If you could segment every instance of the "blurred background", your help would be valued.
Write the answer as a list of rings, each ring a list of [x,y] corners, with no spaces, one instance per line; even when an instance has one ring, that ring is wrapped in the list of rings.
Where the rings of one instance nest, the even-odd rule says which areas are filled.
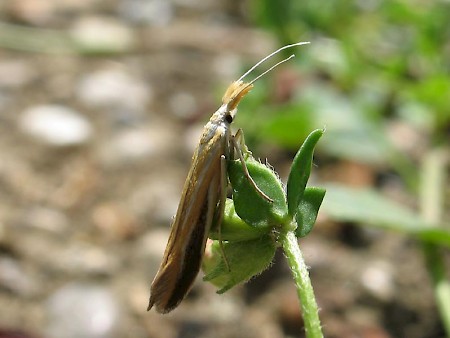
[[[327,128],[317,148],[310,184],[329,189],[313,232],[300,241],[316,293],[324,332],[326,337],[447,337],[450,333],[449,249],[450,73],[450,5],[449,1],[387,0],[352,1],[192,0],[3,0],[0,7],[0,337],[84,338],[139,337],[304,337],[304,330],[295,289],[281,253],[271,268],[255,279],[220,296],[199,277],[188,298],[169,316],[146,311],[150,284],[159,266],[191,157],[203,126],[218,106],[224,90],[256,61],[286,43],[312,41],[273,59],[273,63],[294,52],[297,57],[263,77],[241,104],[234,128],[243,128],[249,146],[256,158],[267,159],[285,181],[293,156],[310,130]]]

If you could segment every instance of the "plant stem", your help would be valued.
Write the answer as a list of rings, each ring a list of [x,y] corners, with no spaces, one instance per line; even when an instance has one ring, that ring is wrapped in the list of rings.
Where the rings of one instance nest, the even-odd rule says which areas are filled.
[[[439,224],[442,218],[444,206],[444,193],[442,187],[445,187],[447,166],[450,161],[450,157],[448,154],[448,149],[438,149],[430,152],[425,159],[422,169],[421,190],[421,211],[424,219],[433,224]],[[448,336],[450,336],[450,304],[448,300],[450,299],[450,283],[446,277],[446,270],[443,255],[441,249],[434,244],[428,243],[423,243],[423,250],[427,265],[433,284],[437,306],[445,329]]]
[[[14,50],[44,53],[57,53],[55,54],[75,52],[74,46],[70,36],[66,33],[60,31],[47,29],[31,28],[26,26],[4,23],[6,22],[0,22],[0,47],[7,48]]]
[[[318,314],[318,309],[308,271],[307,267],[303,259],[294,231],[282,231],[279,239],[282,245],[284,252],[293,275],[297,290],[298,297],[301,305],[305,325],[306,337],[311,338],[322,338],[323,334],[321,329],[320,320]]]

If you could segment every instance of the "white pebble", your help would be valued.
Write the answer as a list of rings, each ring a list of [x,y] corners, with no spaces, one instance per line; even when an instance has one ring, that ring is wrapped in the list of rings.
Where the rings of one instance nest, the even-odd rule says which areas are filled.
[[[85,76],[81,80],[78,86],[77,93],[78,97],[85,103],[95,107],[116,107],[140,109],[144,109],[146,105],[152,98],[152,93],[151,88],[137,79],[133,78],[125,72],[117,69],[107,69],[98,71]]]
[[[386,301],[391,299],[394,293],[393,277],[392,272],[392,267],[385,262],[381,261],[375,261],[368,264],[367,268],[362,272],[361,277],[361,282],[363,286],[375,296],[378,298]]]
[[[46,305],[48,322],[46,336],[50,338],[58,338],[62,337],[71,338],[95,338],[118,337],[117,330],[120,318],[118,305],[112,294],[108,289],[94,285],[77,283],[73,283],[59,289],[51,296]]]
[[[140,0],[122,0],[119,10],[121,13],[127,20],[138,23],[152,24],[156,26],[166,26],[172,21],[174,14],[174,9],[171,1],[161,0],[148,0],[144,1]]]
[[[75,111],[67,107],[56,105],[44,105],[32,107],[25,111],[20,118],[20,128],[26,133],[48,144],[55,146],[69,146],[82,144],[89,140],[92,134],[92,128],[88,120],[83,117]]]
[[[133,33],[130,28],[124,26],[121,22],[110,18],[96,17],[86,17],[88,18],[83,18],[76,22],[71,32],[72,37],[83,50],[94,52],[121,52],[130,50],[135,43]]]

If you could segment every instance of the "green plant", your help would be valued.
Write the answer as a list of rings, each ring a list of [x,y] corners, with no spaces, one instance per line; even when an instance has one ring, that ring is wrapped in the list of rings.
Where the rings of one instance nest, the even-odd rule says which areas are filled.
[[[450,146],[448,133],[450,122],[450,102],[448,98],[450,79],[447,75],[450,68],[450,50],[444,47],[450,36],[450,27],[448,19],[448,4],[437,1],[428,2],[425,7],[417,6],[417,2],[393,1],[381,1],[370,3],[331,0],[325,4],[310,0],[300,1],[285,0],[278,2],[265,0],[251,2],[253,19],[256,24],[269,30],[283,43],[296,40],[300,37],[313,41],[299,62],[309,63],[303,76],[308,78],[308,84],[293,94],[292,101],[277,108],[266,104],[273,117],[263,119],[252,138],[263,137],[257,132],[264,129],[264,137],[285,147],[291,147],[296,136],[288,131],[327,124],[327,137],[320,145],[320,152],[335,159],[360,163],[395,172],[409,197],[417,202],[418,208],[402,206],[387,198],[375,186],[358,189],[336,184],[327,186],[327,199],[322,208],[325,213],[335,220],[400,232],[416,239],[425,256],[443,325],[450,337],[450,282],[446,276],[443,251],[450,247],[450,235],[448,207],[449,178],[448,173]],[[404,137],[392,134],[392,126],[400,125],[420,136],[420,141],[410,154],[396,146],[392,140]],[[302,122],[294,114],[302,110]],[[282,120],[289,120],[287,130]],[[267,100],[262,96],[249,99]]]
[[[208,249],[203,266],[206,274],[204,280],[209,281],[219,288],[218,293],[225,292],[237,284],[246,281],[265,270],[271,263],[277,247],[282,247],[292,272],[303,312],[307,337],[323,337],[315,299],[307,269],[296,238],[305,236],[310,232],[315,222],[318,211],[325,195],[325,190],[321,188],[306,187],[310,174],[314,149],[324,130],[315,130],[307,138],[295,156],[293,162],[285,191],[277,174],[269,167],[254,159],[249,151],[245,149],[245,161],[250,175],[257,185],[272,201],[269,201],[256,191],[245,176],[241,162],[237,160],[229,162],[228,172],[232,189],[232,200],[228,200],[220,235],[217,229],[211,233],[210,237],[216,239]],[[219,243],[219,236],[224,243]]]

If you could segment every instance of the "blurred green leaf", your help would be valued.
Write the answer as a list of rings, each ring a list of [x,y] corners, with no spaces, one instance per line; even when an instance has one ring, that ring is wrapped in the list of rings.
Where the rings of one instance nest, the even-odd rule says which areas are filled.
[[[394,150],[387,140],[383,132],[381,123],[374,121],[371,114],[365,114],[363,110],[359,111],[355,109],[350,98],[344,96],[331,87],[327,86],[319,86],[318,84],[307,87],[299,96],[301,102],[311,110],[308,113],[314,121],[314,125],[326,127],[328,136],[320,144],[320,148],[332,155],[341,158],[345,158],[372,164],[386,163]]]
[[[426,222],[416,213],[388,199],[374,190],[364,189],[356,189],[338,185],[326,185],[327,195],[322,206],[322,210],[332,218],[339,221],[348,221],[375,226],[386,229],[393,230],[416,236],[424,240],[450,247],[450,232],[434,224],[430,224]]]
[[[404,108],[421,107],[429,116],[418,117],[416,109],[412,114],[416,114],[415,118],[431,120],[431,134],[436,142],[446,141],[448,126],[450,122],[450,102],[447,98],[450,88],[450,49],[444,47],[450,39],[449,9],[448,2],[434,1],[425,3],[407,2],[401,0],[360,2],[332,0],[324,3],[311,0],[299,1],[289,0],[278,2],[267,0],[253,0],[251,4],[254,18],[260,25],[269,29],[277,35],[281,44],[297,41],[299,36],[312,42],[296,62],[309,61],[308,84],[300,89],[304,91],[314,86],[319,87],[313,100],[320,106],[310,106],[300,94],[290,103],[294,112],[296,104],[302,112],[311,107],[309,128],[327,127],[330,135],[345,122],[355,141],[351,146],[344,140],[339,147],[330,147],[324,142],[323,149],[338,157],[347,158],[352,155],[354,146],[360,161],[371,163],[389,162],[395,155],[384,156],[386,144],[386,127],[384,121],[395,114],[407,122],[409,114]],[[294,127],[287,128],[284,136],[278,132],[281,128],[273,126],[268,135],[280,144],[291,147],[294,140]],[[371,97],[370,107],[360,104],[361,84],[371,87],[373,81],[383,86],[377,89],[381,95]],[[329,87],[347,103],[336,105],[330,102]],[[365,140],[357,135],[355,128],[370,135]],[[323,110],[325,104],[334,109]],[[293,125],[300,124],[292,119]],[[373,119],[367,119],[368,112]],[[404,102],[414,104],[405,106]],[[315,36],[308,39],[308,34]],[[310,76],[314,71],[317,76]],[[328,113],[325,119],[323,113]]]
[[[450,91],[450,79],[448,75],[440,74],[439,75],[430,77],[406,87],[406,89],[402,94],[408,98],[420,102],[428,107],[428,114],[434,117],[434,127],[438,128],[447,124],[450,123],[450,101],[448,98]]]
[[[309,133],[311,122],[310,115],[302,112],[300,107],[292,105],[279,107],[274,107],[271,115],[264,120],[263,124],[257,133],[260,137],[271,141],[288,148],[297,148]]]

